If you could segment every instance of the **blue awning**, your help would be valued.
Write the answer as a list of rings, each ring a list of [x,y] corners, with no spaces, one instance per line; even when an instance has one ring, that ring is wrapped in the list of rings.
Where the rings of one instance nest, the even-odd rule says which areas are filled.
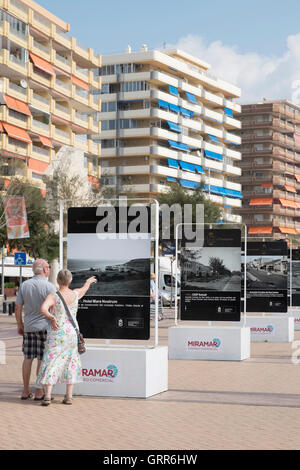
[[[233,117],[233,111],[230,109],[226,107],[224,107],[224,110],[225,114],[231,117]]]
[[[187,98],[191,103],[198,104],[198,102],[195,96],[196,95],[191,94],[193,93],[185,92]]]
[[[161,100],[158,100],[158,105],[163,108],[168,109],[169,109],[169,103],[165,101]]]
[[[175,123],[168,121],[167,120],[168,125],[171,130],[176,132],[181,133],[181,128]]]
[[[239,191],[225,188],[226,195],[234,198],[241,198],[243,197],[241,192]]]
[[[182,170],[189,171],[195,173],[195,168],[193,164],[187,162],[181,161],[179,161],[179,164]]]
[[[209,137],[211,141],[218,142],[219,144],[219,141],[217,137],[212,135],[208,134],[208,138]]]
[[[177,182],[177,179],[175,177],[167,176],[166,180],[169,182]]]
[[[203,166],[197,165],[199,164],[194,164],[194,166],[196,169],[197,173],[201,174],[205,174],[205,172],[202,167]]]
[[[174,159],[168,158],[168,163],[169,167],[175,168],[178,169],[179,167],[178,161]]]
[[[171,140],[168,140],[169,145],[173,148],[178,149],[176,150],[181,150],[190,151],[189,147],[185,144]]]
[[[181,106],[180,111],[181,113],[184,117],[191,118],[193,117],[193,112],[185,108],[182,108]]]
[[[194,189],[198,187],[200,187],[200,183],[194,182],[189,180],[181,179],[180,181],[180,185],[184,187]]]
[[[218,160],[222,161],[223,160],[223,156],[222,155],[211,151],[205,150],[204,149],[204,153],[207,158],[215,159]]]
[[[179,106],[169,103],[169,108],[170,110],[175,112],[178,113],[180,112],[180,110]]]
[[[177,96],[178,96],[178,89],[176,87],[169,85],[169,92],[174,95]]]

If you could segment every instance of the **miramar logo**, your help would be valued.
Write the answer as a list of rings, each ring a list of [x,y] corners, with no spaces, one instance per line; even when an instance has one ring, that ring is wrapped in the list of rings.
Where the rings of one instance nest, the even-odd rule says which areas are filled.
[[[219,338],[215,338],[211,340],[208,340],[188,341],[188,349],[192,349],[197,350],[201,349],[204,350],[217,350],[220,348],[221,342]]]
[[[260,334],[270,334],[274,331],[274,327],[271,325],[266,326],[268,327],[251,327],[251,333]]]
[[[83,381],[86,382],[114,382],[114,380],[117,376],[119,372],[119,371],[116,365],[111,364],[106,367],[107,368],[99,369],[92,368],[90,369],[84,368],[82,369],[82,373]]]

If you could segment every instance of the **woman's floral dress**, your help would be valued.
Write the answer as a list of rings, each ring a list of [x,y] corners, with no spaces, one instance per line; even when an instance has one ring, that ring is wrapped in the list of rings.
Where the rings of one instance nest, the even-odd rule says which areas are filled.
[[[37,380],[37,385],[52,384],[60,383],[71,384],[77,383],[82,381],[81,372],[81,363],[78,351],[78,347],[77,334],[66,313],[63,305],[57,294],[55,294],[56,299],[52,314],[54,315],[59,326],[58,330],[49,329],[44,354]],[[78,307],[78,292],[74,291],[76,295],[74,302],[68,306],[70,312],[77,326],[76,314]]]

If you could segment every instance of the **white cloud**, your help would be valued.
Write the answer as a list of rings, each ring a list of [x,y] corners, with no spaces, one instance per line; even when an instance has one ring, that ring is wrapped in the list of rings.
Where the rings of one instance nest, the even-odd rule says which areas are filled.
[[[288,99],[300,105],[300,34],[288,36],[286,42],[287,50],[280,56],[266,56],[262,55],[258,52],[248,53],[241,53],[236,46],[231,46],[224,44],[220,41],[216,41],[206,45],[202,37],[195,35],[189,35],[180,39],[176,45],[177,48],[198,57],[211,65],[211,73],[224,80],[234,84],[241,88],[242,92],[240,102],[243,103],[262,100],[263,98],[270,99]]]

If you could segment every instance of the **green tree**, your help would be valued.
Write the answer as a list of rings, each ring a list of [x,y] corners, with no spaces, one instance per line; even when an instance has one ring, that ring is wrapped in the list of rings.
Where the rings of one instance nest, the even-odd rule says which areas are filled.
[[[183,209],[185,204],[190,204],[193,208],[193,216],[192,221],[196,222],[196,205],[204,205],[204,223],[215,223],[221,218],[222,210],[217,204],[209,200],[203,192],[202,190],[203,186],[200,187],[192,191],[184,188],[179,183],[174,183],[169,186],[168,191],[167,191],[159,195],[157,199],[160,205],[166,204],[170,207],[178,203],[181,207],[183,221]],[[174,214],[171,213],[170,221],[171,229],[171,235],[174,234],[175,239],[174,224]]]
[[[45,258],[51,261],[57,257],[59,248],[58,241],[58,236],[53,232],[52,225],[54,221],[49,211],[46,200],[43,196],[39,188],[33,187],[31,183],[14,177],[7,188],[2,193],[0,200],[0,246],[8,245],[10,249],[16,249],[26,252],[34,258]],[[7,234],[4,211],[5,200],[12,196],[23,196],[25,200],[29,229],[30,237],[22,239],[8,239]]]

